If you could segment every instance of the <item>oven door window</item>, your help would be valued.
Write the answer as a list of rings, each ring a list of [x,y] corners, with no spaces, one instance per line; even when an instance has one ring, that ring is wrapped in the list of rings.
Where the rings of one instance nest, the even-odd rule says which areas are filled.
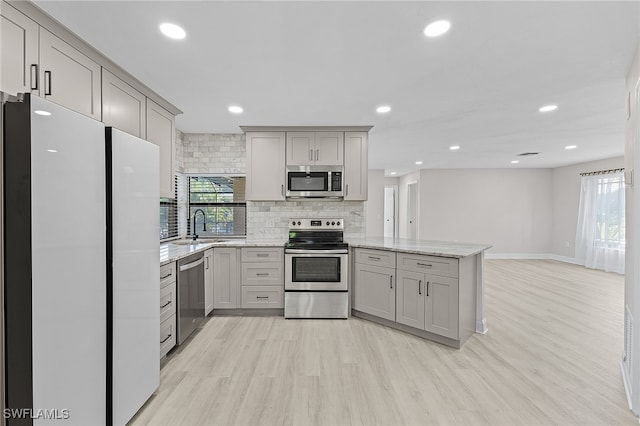
[[[306,282],[341,283],[341,258],[337,257],[292,257],[292,282]]]
[[[328,191],[329,186],[328,177],[328,173],[324,172],[312,172],[308,173],[304,172],[288,172],[288,183],[290,191],[299,191],[303,192],[316,191]]]

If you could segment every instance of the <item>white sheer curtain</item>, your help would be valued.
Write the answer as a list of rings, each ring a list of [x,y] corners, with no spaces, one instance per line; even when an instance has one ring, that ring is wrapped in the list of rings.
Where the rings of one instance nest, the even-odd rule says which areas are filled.
[[[625,203],[624,172],[611,173],[582,176],[580,200],[576,237],[576,258],[584,262],[586,267],[624,274],[625,246]]]

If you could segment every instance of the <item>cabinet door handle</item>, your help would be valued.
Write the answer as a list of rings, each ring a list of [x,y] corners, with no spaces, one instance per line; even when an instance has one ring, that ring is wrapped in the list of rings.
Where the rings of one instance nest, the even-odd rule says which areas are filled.
[[[431,264],[427,264],[416,262],[417,266],[425,267],[430,268],[432,268],[433,265]]]
[[[311,149],[309,149],[309,161],[313,161],[313,150]]]
[[[256,273],[256,276],[269,276],[269,273]]]
[[[161,280],[165,279],[172,276],[172,272],[170,272],[170,273],[166,275],[161,277]]]
[[[256,299],[265,300],[265,299],[269,299],[269,296],[256,296]]]
[[[315,160],[318,161],[319,159],[319,149],[316,149],[315,152],[316,152],[315,156]]]
[[[390,288],[393,289],[393,275],[390,275]]]
[[[209,268],[209,258],[207,257],[205,257],[205,269],[208,270]]]
[[[267,253],[257,253],[256,256],[259,257],[267,257],[270,255]]]
[[[282,196],[286,195],[284,193],[284,185],[281,185],[281,194]]]
[[[31,73],[31,90],[38,90],[38,65],[36,64],[32,64],[30,69]]]
[[[379,257],[372,256],[368,256],[369,259],[376,260],[381,260],[381,258]]]
[[[170,334],[163,340],[162,339],[160,343],[162,343],[160,344],[164,343],[172,337],[172,335]]]
[[[45,91],[44,95],[46,96],[51,95],[51,88],[52,84],[51,75],[51,71],[46,71],[44,72],[45,80],[44,84],[45,86]]]
[[[427,281],[426,284],[426,296],[429,296],[429,281]]]
[[[347,183],[346,186],[345,196],[348,196],[349,190],[349,186]]]
[[[418,289],[419,290],[418,293],[420,295],[422,294],[421,287],[421,280],[419,280],[419,284]]]
[[[167,303],[161,306],[160,305],[160,309],[162,309],[168,306],[173,302],[169,301]]]

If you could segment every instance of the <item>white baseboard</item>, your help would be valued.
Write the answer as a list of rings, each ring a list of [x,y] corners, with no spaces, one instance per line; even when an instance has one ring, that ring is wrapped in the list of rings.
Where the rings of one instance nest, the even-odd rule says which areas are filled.
[[[485,259],[507,259],[530,260],[552,260],[584,266],[584,262],[582,262],[575,258],[563,256],[558,255],[549,253],[485,253]]]

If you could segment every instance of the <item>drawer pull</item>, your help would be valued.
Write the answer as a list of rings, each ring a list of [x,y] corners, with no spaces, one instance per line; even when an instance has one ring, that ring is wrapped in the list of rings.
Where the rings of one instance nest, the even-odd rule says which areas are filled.
[[[160,305],[160,309],[162,309],[168,306],[173,302],[169,301],[167,303],[161,306]]]
[[[426,284],[426,296],[429,296],[429,281],[427,281]]]
[[[419,290],[418,293],[420,295],[422,294],[421,287],[421,280],[419,280],[419,284],[418,289]]]
[[[32,64],[30,69],[31,71],[31,90],[38,90],[38,65],[36,64]]]
[[[372,256],[368,256],[369,259],[376,260],[381,260],[381,258],[379,257]]]
[[[419,266],[423,267],[432,268],[433,265],[431,264],[426,264],[418,262],[416,264]]]
[[[264,300],[269,299],[269,296],[256,296],[256,299]]]
[[[393,275],[390,275],[390,288],[393,289]]]
[[[169,340],[172,336],[170,333],[165,339],[160,341],[161,344],[164,343]]]
[[[256,256],[259,257],[269,257],[269,254],[267,253],[257,253]]]
[[[256,276],[260,276],[261,277],[265,276],[269,276],[269,273],[256,273]]]
[[[170,273],[166,275],[161,277],[161,280],[165,279],[172,276],[172,272],[170,272]]]

